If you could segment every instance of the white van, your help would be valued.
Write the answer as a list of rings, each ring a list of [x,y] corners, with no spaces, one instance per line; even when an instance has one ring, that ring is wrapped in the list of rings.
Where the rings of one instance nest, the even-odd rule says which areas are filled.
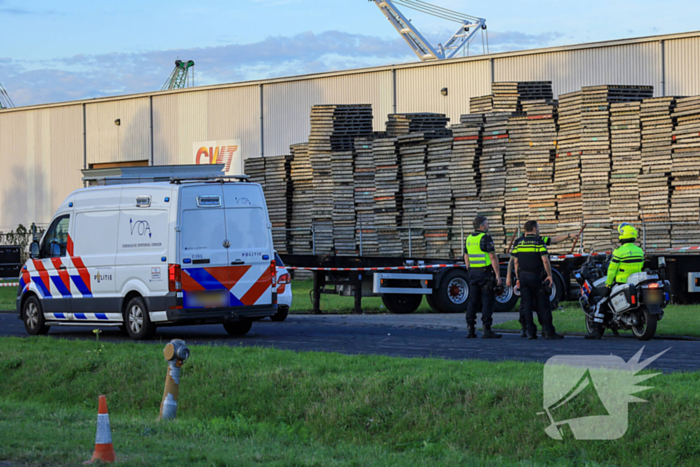
[[[30,334],[45,334],[53,325],[119,326],[135,340],[152,337],[157,326],[221,323],[230,335],[244,335],[251,329],[252,321],[275,315],[277,310],[276,273],[270,223],[262,188],[256,183],[220,180],[205,182],[177,180],[169,182],[127,184],[82,188],[70,194],[59,208],[41,241],[31,244],[31,257],[22,268],[17,299],[18,314]]]

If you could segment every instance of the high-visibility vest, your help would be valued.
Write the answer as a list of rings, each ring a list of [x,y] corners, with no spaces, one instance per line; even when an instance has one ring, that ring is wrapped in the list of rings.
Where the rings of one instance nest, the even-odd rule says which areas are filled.
[[[473,233],[468,236],[466,240],[466,247],[469,263],[469,267],[477,268],[490,267],[491,265],[491,260],[489,254],[483,251],[480,246],[481,240],[485,234],[483,233]]]
[[[644,251],[639,247],[632,243],[627,243],[617,248],[613,253],[613,257],[609,266],[607,276],[606,285],[610,286],[615,283],[625,283],[630,275],[642,271],[644,264]]]

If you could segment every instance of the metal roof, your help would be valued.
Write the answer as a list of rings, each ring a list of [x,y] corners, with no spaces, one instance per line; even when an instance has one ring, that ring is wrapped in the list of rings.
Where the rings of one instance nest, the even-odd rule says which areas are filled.
[[[277,83],[298,81],[349,75],[422,67],[431,67],[464,62],[490,60],[520,56],[554,53],[585,49],[603,48],[651,42],[657,42],[700,37],[700,31],[690,32],[595,42],[561,46],[479,55],[435,61],[423,62],[414,62],[363,68],[298,75],[286,77],[274,78],[201,86],[169,91],[154,91],[132,94],[85,99],[80,100],[34,105],[0,110],[0,113],[55,107],[98,103],[103,102],[157,96],[178,93],[195,92],[239,87],[260,86]]]

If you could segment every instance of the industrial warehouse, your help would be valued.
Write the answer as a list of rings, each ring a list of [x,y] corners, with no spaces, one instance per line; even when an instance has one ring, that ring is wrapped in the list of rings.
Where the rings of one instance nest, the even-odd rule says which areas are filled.
[[[4,169],[0,175],[4,208],[0,216],[0,230],[8,231],[20,224],[46,225],[67,194],[83,185],[81,169],[150,165],[187,164],[211,160],[207,154],[197,153],[202,148],[222,148],[235,153],[237,162],[228,169],[232,172],[243,170],[242,159],[290,154],[290,145],[309,141],[311,106],[327,104],[370,104],[374,132],[385,132],[388,114],[434,113],[446,115],[450,124],[459,124],[461,115],[470,114],[470,99],[492,94],[492,82],[550,82],[554,100],[588,86],[607,85],[651,86],[654,97],[673,96],[691,96],[700,94],[700,32],[687,33],[468,57],[229,84],[0,110],[0,156]]]

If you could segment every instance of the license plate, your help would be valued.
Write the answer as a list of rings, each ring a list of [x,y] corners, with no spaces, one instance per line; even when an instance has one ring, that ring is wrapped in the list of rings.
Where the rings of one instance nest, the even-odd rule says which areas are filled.
[[[651,304],[653,305],[660,304],[662,300],[661,292],[659,291],[649,291],[647,295],[647,301],[646,299],[647,304]]]
[[[183,304],[185,308],[217,308],[230,306],[230,298],[228,290],[217,290],[215,291],[205,291],[185,292],[184,297],[184,302]]]

